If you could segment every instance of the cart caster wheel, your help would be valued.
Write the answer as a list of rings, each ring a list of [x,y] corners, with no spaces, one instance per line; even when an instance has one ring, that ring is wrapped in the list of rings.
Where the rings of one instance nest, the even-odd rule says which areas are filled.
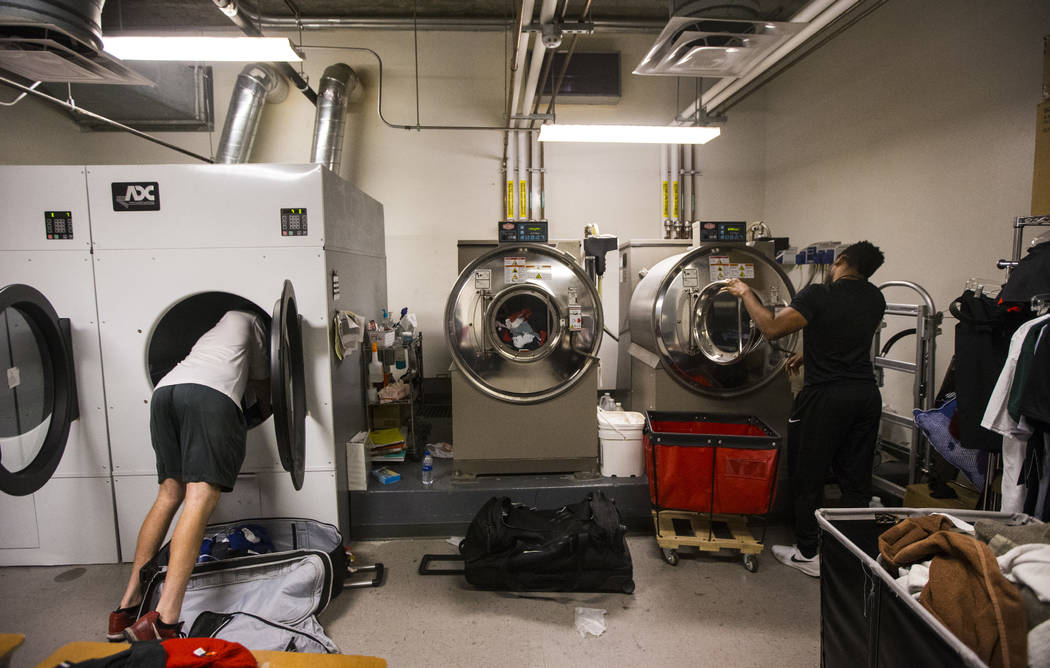
[[[627,580],[621,587],[621,591],[625,594],[632,594],[635,589],[635,584],[633,580]]]
[[[669,564],[673,566],[677,565],[679,561],[679,557],[677,551],[674,549],[669,549],[661,548],[661,553],[664,560]]]
[[[743,556],[743,564],[746,570],[752,573],[757,572],[759,565],[758,559],[756,555],[748,554]]]

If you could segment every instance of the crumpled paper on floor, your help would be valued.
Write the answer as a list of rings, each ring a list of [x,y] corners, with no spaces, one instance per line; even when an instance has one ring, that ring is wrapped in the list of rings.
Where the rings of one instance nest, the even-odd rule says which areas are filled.
[[[603,609],[575,607],[575,628],[584,639],[588,633],[598,637],[605,631],[606,627],[604,617],[607,611]]]

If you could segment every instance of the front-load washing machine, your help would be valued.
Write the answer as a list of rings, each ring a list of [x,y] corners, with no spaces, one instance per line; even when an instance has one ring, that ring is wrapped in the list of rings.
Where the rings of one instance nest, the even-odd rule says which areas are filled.
[[[784,365],[794,351],[798,335],[790,335],[770,343],[756,329],[741,301],[723,288],[728,278],[741,278],[773,313],[789,304],[795,293],[791,281],[769,254],[744,242],[744,226],[739,223],[708,223],[712,228],[698,246],[684,248],[674,244],[661,247],[669,255],[657,261],[654,255],[660,244],[639,243],[640,256],[632,259],[633,247],[621,247],[621,269],[631,265],[634,275],[621,276],[621,288],[630,290],[631,278],[637,277],[628,305],[629,339],[620,341],[627,350],[631,411],[664,410],[724,412],[757,416],[785,436],[792,398]],[[623,383],[624,373],[617,374]]]
[[[599,295],[575,256],[545,243],[515,241],[491,246],[469,261],[461,254],[460,274],[450,294],[445,311],[446,336],[452,357],[453,466],[456,477],[462,479],[484,474],[578,472],[597,473],[598,449],[596,410],[598,362],[597,355],[604,327]],[[538,225],[521,223],[527,232]]]
[[[156,493],[157,483],[149,432],[149,403],[154,383],[189,351],[196,338],[233,307],[271,314],[271,365],[274,394],[274,419],[246,412],[250,427],[245,461],[234,491],[222,496],[214,521],[265,516],[304,516],[349,528],[344,444],[364,425],[360,360],[355,354],[340,361],[333,351],[330,324],[336,311],[375,314],[386,305],[386,269],[382,205],[320,165],[175,165],[89,166],[87,172],[94,244],[94,262],[113,465],[116,508],[123,559],[132,559],[137,531]]]
[[[64,166],[0,166],[0,235],[3,239],[0,255],[0,493],[0,565],[43,565],[117,562],[118,558],[95,292],[84,168]]]

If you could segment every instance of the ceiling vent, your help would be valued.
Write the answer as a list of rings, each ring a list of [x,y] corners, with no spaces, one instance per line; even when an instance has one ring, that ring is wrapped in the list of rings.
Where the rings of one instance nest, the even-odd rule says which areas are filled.
[[[669,21],[654,45],[632,73],[640,75],[686,76],[720,78],[738,76],[752,64],[762,58],[800,30],[805,24],[796,23],[689,16],[676,16]]]
[[[102,51],[100,22],[103,0],[0,0],[0,68],[31,81],[124,84],[148,85],[152,83]]]

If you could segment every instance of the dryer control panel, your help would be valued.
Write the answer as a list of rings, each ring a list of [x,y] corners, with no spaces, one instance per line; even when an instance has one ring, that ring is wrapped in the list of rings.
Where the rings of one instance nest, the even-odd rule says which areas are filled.
[[[521,242],[542,243],[548,243],[548,221],[501,221],[498,225],[498,239],[500,243],[517,243]]]

